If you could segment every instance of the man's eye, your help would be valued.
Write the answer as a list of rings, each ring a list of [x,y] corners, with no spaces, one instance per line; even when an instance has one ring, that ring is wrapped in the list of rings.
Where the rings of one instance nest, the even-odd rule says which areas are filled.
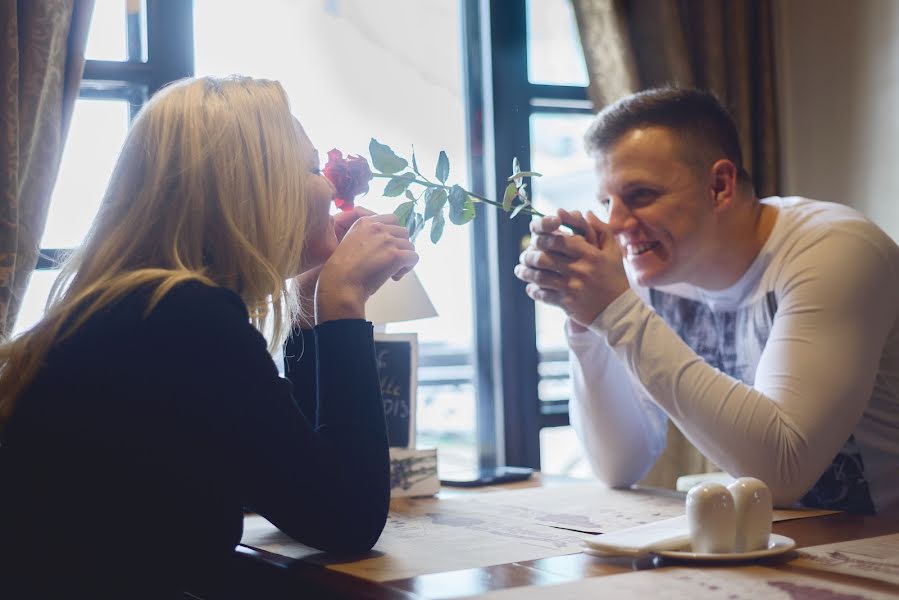
[[[628,203],[637,205],[650,203],[658,196],[653,190],[645,189],[639,189],[628,195]]]

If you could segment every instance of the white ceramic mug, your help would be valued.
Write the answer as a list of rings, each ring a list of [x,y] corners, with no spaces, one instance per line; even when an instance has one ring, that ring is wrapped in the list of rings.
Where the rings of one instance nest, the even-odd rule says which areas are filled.
[[[686,513],[690,538],[693,552],[700,553],[733,553],[735,548],[736,524],[736,516],[734,508],[734,500],[729,490],[721,483],[702,483],[695,486],[688,492],[686,500]]]
[[[772,526],[772,515],[773,509],[771,492],[765,483],[758,479],[750,477],[741,477],[727,487],[733,497],[736,516],[736,529],[735,548],[737,552],[748,552],[764,549],[768,547]]]

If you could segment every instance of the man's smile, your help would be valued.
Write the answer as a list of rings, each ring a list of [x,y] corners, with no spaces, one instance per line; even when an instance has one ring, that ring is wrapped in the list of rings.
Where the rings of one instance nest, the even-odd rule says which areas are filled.
[[[628,256],[638,256],[655,249],[661,244],[657,241],[644,241],[646,242],[630,243],[625,244],[626,250]]]

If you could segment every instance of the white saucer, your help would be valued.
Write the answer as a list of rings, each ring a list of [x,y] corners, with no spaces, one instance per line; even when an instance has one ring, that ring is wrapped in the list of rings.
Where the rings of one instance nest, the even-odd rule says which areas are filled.
[[[734,553],[698,553],[681,550],[661,550],[653,552],[659,556],[685,561],[706,562],[739,562],[771,557],[783,554],[796,547],[795,541],[788,537],[776,534],[770,534],[768,548],[754,551]]]

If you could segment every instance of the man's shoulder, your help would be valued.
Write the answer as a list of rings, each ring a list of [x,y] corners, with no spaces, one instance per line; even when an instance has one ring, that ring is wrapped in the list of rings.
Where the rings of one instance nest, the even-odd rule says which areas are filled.
[[[791,260],[800,255],[816,251],[833,251],[869,253],[873,252],[893,262],[899,261],[899,247],[885,231],[859,211],[851,207],[837,203],[798,197],[775,197],[762,200],[764,204],[776,206],[779,210],[775,244],[780,250],[781,258]]]
[[[860,212],[850,207],[834,203],[798,198],[787,198],[781,203],[776,244],[765,277],[765,287],[776,291],[779,299],[806,289],[813,290],[817,297],[827,296],[835,302],[846,295],[848,289],[861,290],[880,289],[883,294],[892,296],[899,293],[899,247],[889,235]]]
[[[855,208],[842,204],[796,196],[790,197],[771,197],[760,200],[763,204],[776,207],[778,211],[778,221],[783,234],[792,235],[800,235],[818,232],[830,232],[844,230],[862,230],[884,232],[876,224]]]

